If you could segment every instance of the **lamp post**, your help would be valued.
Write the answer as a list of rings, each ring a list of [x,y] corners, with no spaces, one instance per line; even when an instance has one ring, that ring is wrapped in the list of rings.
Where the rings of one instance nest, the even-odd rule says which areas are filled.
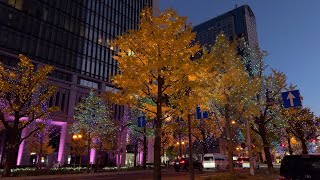
[[[74,134],[72,137],[72,138],[74,141],[78,141],[78,140],[82,139],[82,135],[80,134]],[[74,166],[75,168],[76,159],[77,145],[73,148],[75,148],[74,153]]]

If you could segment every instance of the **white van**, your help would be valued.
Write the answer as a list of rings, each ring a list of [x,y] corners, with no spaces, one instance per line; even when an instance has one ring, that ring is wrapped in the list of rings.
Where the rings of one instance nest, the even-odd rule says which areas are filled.
[[[214,154],[210,153],[212,154],[205,154],[203,158],[203,168],[207,169],[211,168],[220,169],[227,169],[228,167],[228,160],[226,156],[219,154]]]

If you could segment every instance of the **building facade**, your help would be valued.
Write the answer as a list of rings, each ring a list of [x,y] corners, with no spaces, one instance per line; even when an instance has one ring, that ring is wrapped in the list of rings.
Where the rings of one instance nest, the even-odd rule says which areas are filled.
[[[254,14],[250,7],[247,5],[243,5],[223,14],[202,23],[194,27],[193,31],[197,33],[196,36],[196,41],[200,43],[203,46],[210,48],[215,42],[216,36],[223,32],[231,40],[238,38],[244,38],[248,45],[253,49],[258,50],[259,48],[258,37],[256,27],[256,22]],[[223,139],[219,139],[207,150],[212,153],[221,153],[226,152],[227,147]],[[255,73],[254,68],[258,63],[253,60],[249,60],[245,65],[250,74]]]
[[[56,132],[58,136],[52,137],[50,142],[56,151],[48,161],[64,164],[71,164],[70,149],[71,135],[68,129],[73,122],[74,108],[79,101],[88,95],[90,89],[94,89],[99,93],[115,89],[111,86],[111,77],[118,73],[118,66],[116,61],[112,58],[115,54],[114,50],[110,45],[113,39],[130,29],[136,29],[139,22],[139,15],[142,9],[148,7],[152,7],[157,4],[157,0],[0,0],[0,59],[3,64],[8,67],[13,67],[18,61],[18,54],[23,54],[33,60],[37,67],[45,63],[55,66],[55,70],[50,77],[50,82],[57,86],[58,90],[54,96],[48,101],[48,106],[59,106],[61,110],[51,116],[55,128],[51,131]],[[29,165],[33,163],[32,157],[33,155],[30,150],[28,141],[24,141],[20,146],[18,154],[17,165]],[[113,107],[114,117],[116,123],[123,119],[125,107],[116,105]],[[124,144],[121,151],[125,158],[126,146],[126,145]],[[96,153],[92,149],[92,158],[91,162],[95,164],[94,154]],[[118,141],[125,141],[126,135],[122,135],[123,139]],[[126,163],[124,157],[120,164]],[[23,137],[27,132],[22,132]]]
[[[203,45],[204,45],[208,48],[214,44],[217,35],[223,32],[225,35],[231,39],[244,38],[248,45],[253,49],[259,49],[258,37],[256,27],[256,22],[254,14],[250,7],[248,5],[244,5],[211,19],[196,26],[192,29],[197,33],[196,37],[196,41]],[[250,62],[246,65],[251,74],[253,68],[258,62]]]

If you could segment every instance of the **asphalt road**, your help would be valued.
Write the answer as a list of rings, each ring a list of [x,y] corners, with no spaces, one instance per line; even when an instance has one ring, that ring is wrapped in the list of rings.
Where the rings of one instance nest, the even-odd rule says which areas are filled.
[[[138,173],[123,174],[117,175],[97,175],[88,177],[80,178],[82,177],[77,177],[78,180],[103,180],[151,180],[153,179],[152,172],[140,172]],[[161,179],[168,180],[183,180],[188,179],[189,174],[186,172],[163,172],[162,175],[163,178]],[[196,172],[197,177],[198,176],[202,176],[204,175],[209,176],[207,175],[212,174],[215,172],[201,172],[203,173]],[[75,179],[77,178],[72,177],[69,178],[58,178],[64,180]]]
[[[29,177],[19,177],[3,178],[4,180],[8,179],[13,180],[49,180],[57,180],[55,179],[63,180],[152,180],[153,178],[153,171],[154,170],[150,169],[148,170],[126,171],[118,171],[112,172],[84,174],[62,175],[43,176]],[[189,173],[185,171],[179,172],[175,172],[172,167],[172,168],[162,169],[162,179],[165,180],[188,180],[189,178]],[[213,175],[217,174],[221,172],[226,172],[226,170],[206,170],[201,172],[197,170],[195,170],[195,176],[198,177],[209,177]],[[236,171],[248,171],[248,169],[245,170],[241,168],[235,168]],[[267,166],[260,165],[260,169],[264,169],[267,170]],[[277,166],[274,167],[277,168]]]

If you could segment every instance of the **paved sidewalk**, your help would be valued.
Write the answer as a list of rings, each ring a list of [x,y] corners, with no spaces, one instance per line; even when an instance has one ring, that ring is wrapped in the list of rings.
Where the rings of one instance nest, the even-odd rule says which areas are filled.
[[[65,178],[73,178],[75,179],[80,177],[82,178],[86,177],[99,176],[109,176],[131,174],[139,174],[148,173],[152,173],[153,171],[152,169],[149,169],[145,170],[140,170],[118,171],[106,172],[92,173],[88,173],[70,174],[50,175],[42,176],[32,176],[14,177],[0,177],[0,179],[7,180],[28,180],[33,179],[31,180],[44,179],[58,179],[62,177]],[[164,169],[163,172],[168,170]]]

